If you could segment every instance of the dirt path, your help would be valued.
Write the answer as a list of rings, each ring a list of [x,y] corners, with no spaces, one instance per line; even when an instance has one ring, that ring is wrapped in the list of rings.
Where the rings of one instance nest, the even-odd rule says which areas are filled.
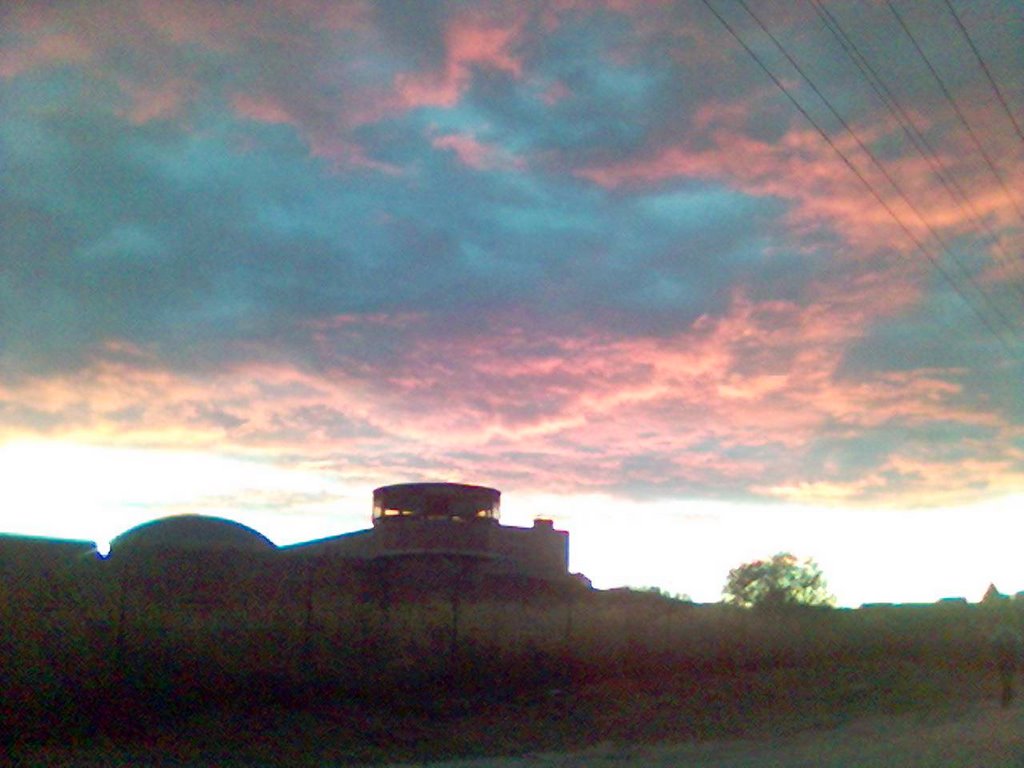
[[[595,766],[613,768],[895,768],[1024,768],[1024,704],[1003,710],[993,703],[981,703],[957,712],[864,718],[832,730],[805,733],[777,739],[748,739],[665,746],[605,745],[574,754],[535,754],[514,758],[495,758],[395,765],[390,768],[588,768]]]
[[[809,731],[783,737],[754,737],[671,745],[602,744],[577,753],[534,753],[519,757],[470,759],[394,764],[386,768],[1024,768],[1024,701],[1004,711],[991,701],[925,713],[864,717],[832,729]],[[152,768],[237,768],[257,766],[299,765],[320,768],[341,768],[350,764],[344,758],[317,756],[323,745],[315,742],[315,734],[307,734],[308,752],[291,744],[287,757],[270,750],[265,758],[242,757],[222,748],[216,760],[198,743],[190,750],[177,743],[173,749],[126,750],[98,744],[90,746],[42,747],[0,757],[0,766],[103,768],[145,766]]]

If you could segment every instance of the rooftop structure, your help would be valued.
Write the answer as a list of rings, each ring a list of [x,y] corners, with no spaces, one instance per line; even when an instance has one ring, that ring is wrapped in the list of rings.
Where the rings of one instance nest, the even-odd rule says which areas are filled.
[[[386,561],[393,573],[414,574],[410,567],[415,562],[417,578],[456,558],[466,566],[471,562],[481,578],[557,581],[568,576],[568,533],[555,529],[550,520],[536,520],[530,529],[499,524],[501,493],[495,488],[455,483],[429,482],[399,484],[380,487],[373,492],[372,528],[288,547],[295,556],[315,556],[334,562],[357,559],[381,564]]]
[[[423,520],[446,520],[458,522],[483,521],[498,522],[500,507],[500,492],[496,489],[479,486],[452,483],[431,482],[427,483],[409,483],[384,486],[373,491],[373,525],[399,518],[413,518]]]

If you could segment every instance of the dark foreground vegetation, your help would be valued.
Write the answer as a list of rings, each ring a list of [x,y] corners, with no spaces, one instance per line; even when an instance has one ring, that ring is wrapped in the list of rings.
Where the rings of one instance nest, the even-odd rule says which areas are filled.
[[[0,597],[0,725],[0,754],[41,756],[51,752],[120,755],[123,762],[152,762],[153,754],[191,764],[331,765],[582,748],[599,742],[683,741],[834,726],[859,715],[961,705],[998,694],[987,654],[987,637],[1014,607],[956,604],[840,610],[826,609],[749,610],[725,606],[699,606],[651,593],[574,591],[522,601],[440,599],[387,603],[319,591],[314,600],[249,601],[235,605],[188,599],[128,603],[117,591],[68,570],[31,582],[5,581]]]

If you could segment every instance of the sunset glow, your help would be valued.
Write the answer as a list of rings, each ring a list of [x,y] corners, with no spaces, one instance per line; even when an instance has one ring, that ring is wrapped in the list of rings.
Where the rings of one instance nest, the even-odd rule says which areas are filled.
[[[842,604],[981,596],[990,581],[1006,592],[1024,591],[1024,561],[1015,551],[1024,481],[1024,17],[1012,1],[952,2],[968,41],[947,8],[898,2],[912,40],[884,4],[763,2],[754,17],[734,2],[504,2],[223,4],[204,0],[54,4],[29,0],[0,11],[0,532],[107,541],[130,526],[168,513],[199,512],[237,519],[283,544],[367,527],[374,486],[441,479],[502,489],[504,521],[518,526],[546,516],[571,534],[571,566],[601,586],[653,586],[713,601],[734,565],[785,550],[817,559]]]

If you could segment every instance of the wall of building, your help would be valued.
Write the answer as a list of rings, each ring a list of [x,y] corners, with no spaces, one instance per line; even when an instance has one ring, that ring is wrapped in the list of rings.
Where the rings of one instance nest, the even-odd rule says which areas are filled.
[[[374,528],[374,555],[379,556],[391,556],[405,554],[449,553],[470,555],[489,556],[492,550],[494,532],[502,528],[494,521],[476,521],[417,519],[397,519],[382,523]]]
[[[289,547],[285,550],[290,558],[318,557],[325,568],[329,561],[351,559],[364,560],[385,559],[391,569],[401,569],[409,580],[423,581],[431,562],[440,563],[443,558],[476,559],[480,575],[555,580],[568,578],[568,532],[555,530],[551,521],[538,521],[530,528],[503,526],[494,521],[475,521],[397,518],[378,523],[373,529]],[[398,561],[404,558],[407,562],[401,566]]]
[[[551,521],[537,520],[532,528],[524,528],[501,526],[491,531],[490,551],[496,558],[496,573],[515,574],[537,579],[564,579],[568,573],[568,532],[555,530]]]
[[[22,607],[34,610],[47,610],[60,608],[71,597],[89,601],[102,601],[104,589],[103,561],[99,558],[92,542],[67,540],[58,540],[26,536],[0,535],[0,608],[16,613]]]

